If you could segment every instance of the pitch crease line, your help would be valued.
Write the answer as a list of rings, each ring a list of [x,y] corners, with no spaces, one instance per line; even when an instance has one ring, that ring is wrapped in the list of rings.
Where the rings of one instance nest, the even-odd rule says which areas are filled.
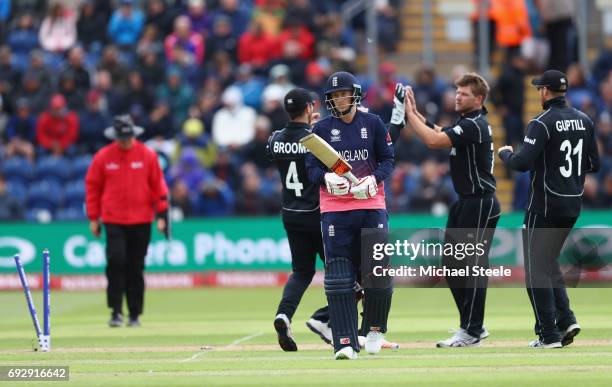
[[[227,345],[221,348],[227,349],[247,341],[260,336],[264,334],[260,332],[258,332],[238,339]],[[190,358],[187,358],[180,361],[181,362],[186,362],[193,361],[200,357],[202,355],[208,351],[200,350],[192,355]]]

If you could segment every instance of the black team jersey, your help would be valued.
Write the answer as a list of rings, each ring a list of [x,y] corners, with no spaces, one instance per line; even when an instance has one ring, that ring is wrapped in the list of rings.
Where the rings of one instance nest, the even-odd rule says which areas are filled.
[[[462,115],[454,126],[442,129],[450,138],[452,145],[450,153],[450,171],[455,190],[460,197],[478,197],[496,193],[496,181],[493,175],[494,161],[494,152],[491,127],[487,120],[487,110],[484,108]]]
[[[313,184],[309,181],[305,166],[305,157],[308,151],[298,140],[311,133],[309,124],[289,122],[284,129],[273,132],[269,139],[266,149],[269,159],[275,163],[280,173],[282,184],[282,215],[285,226],[296,228],[320,228],[319,197],[319,184]]]
[[[578,217],[580,213],[584,188],[585,173],[599,170],[599,156],[595,136],[594,125],[587,115],[567,105],[563,96],[548,100],[544,105],[545,111],[529,122],[522,147],[516,155],[508,150],[500,153],[500,157],[511,169],[519,171],[530,171],[531,179],[527,210],[547,216],[568,217]]]

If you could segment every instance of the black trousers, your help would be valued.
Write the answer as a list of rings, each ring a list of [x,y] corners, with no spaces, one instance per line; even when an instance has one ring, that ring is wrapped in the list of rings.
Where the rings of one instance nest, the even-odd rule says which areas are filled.
[[[444,255],[442,259],[444,265],[448,268],[468,268],[474,266],[489,268],[489,253],[494,233],[500,214],[500,208],[499,203],[494,195],[490,196],[462,198],[453,204],[450,210],[446,227],[445,238],[445,243],[484,243],[483,255],[461,256],[456,253],[460,250],[455,250],[455,256]],[[460,327],[467,331],[472,336],[479,337],[483,330],[486,294],[488,283],[488,277],[476,276],[454,277],[449,276],[445,278],[451,291],[460,316]]]
[[[558,260],[562,247],[577,219],[572,217],[546,217],[542,214],[527,211],[524,221],[523,238],[523,245],[525,276],[527,291],[535,316],[535,334],[546,343],[560,342],[562,332],[577,321],[570,307],[570,302],[566,290],[563,276],[559,266]]]
[[[145,283],[143,274],[145,265],[145,258],[151,236],[151,223],[131,225],[105,224],[106,236],[106,254],[107,260],[106,275],[108,283],[107,290],[107,306],[117,313],[122,313],[122,304],[124,295],[126,296],[129,314],[133,318],[138,317],[143,311]]]
[[[312,228],[308,229],[304,228],[295,229],[286,227],[286,231],[292,256],[292,272],[284,288],[282,298],[277,310],[277,314],[285,314],[291,320],[299,304],[304,293],[311,282],[315,272],[316,259],[317,255],[324,263],[324,255],[322,237],[320,227]],[[325,306],[315,312],[314,317],[325,322],[329,320],[328,308]]]

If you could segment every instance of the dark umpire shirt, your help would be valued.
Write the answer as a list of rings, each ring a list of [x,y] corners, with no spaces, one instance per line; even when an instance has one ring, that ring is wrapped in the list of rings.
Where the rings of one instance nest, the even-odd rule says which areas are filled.
[[[496,193],[496,181],[493,175],[494,159],[494,151],[491,128],[487,120],[487,111],[484,106],[482,110],[478,110],[462,115],[453,127],[444,128],[443,132],[449,136],[452,146],[450,153],[450,171],[455,190],[460,197],[479,197]]]
[[[596,172],[599,168],[599,156],[595,139],[594,125],[587,115],[567,105],[564,97],[558,97],[547,101],[544,105],[545,111],[529,122],[522,148],[515,154],[507,150],[500,153],[500,158],[512,169],[519,171],[530,171],[531,177],[530,192],[527,210],[547,216],[578,217],[581,207],[586,172]]]
[[[282,214],[285,227],[310,229],[315,228],[320,229],[319,195],[319,184],[313,184],[309,181],[305,166],[305,157],[308,152],[306,148],[300,144],[299,140],[310,133],[310,126],[304,123],[289,122],[286,127],[281,130],[273,132],[268,141],[266,151],[270,160],[275,163],[280,173],[282,184]]]

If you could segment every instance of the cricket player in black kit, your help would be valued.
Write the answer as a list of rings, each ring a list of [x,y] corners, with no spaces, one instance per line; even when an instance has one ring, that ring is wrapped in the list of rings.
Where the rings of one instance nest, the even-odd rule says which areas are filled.
[[[322,238],[320,229],[319,198],[318,186],[309,183],[304,161],[307,151],[298,141],[309,133],[314,113],[314,101],[310,93],[304,89],[298,88],[290,91],[284,98],[284,106],[291,120],[284,129],[275,132],[270,136],[267,148],[268,157],[275,162],[280,173],[283,187],[282,208],[282,219],[287,235],[292,256],[292,272],[284,289],[282,299],[279,305],[274,323],[278,336],[279,344],[284,351],[297,351],[297,346],[291,333],[290,322],[305,291],[314,277],[317,254],[324,261]],[[326,307],[314,313],[326,315]]]
[[[460,261],[451,256],[442,256],[443,264],[448,268],[468,268],[473,266],[488,267],[488,255],[493,236],[500,214],[500,206],[495,195],[496,181],[493,175],[494,153],[491,127],[486,119],[487,111],[484,105],[489,89],[485,80],[476,73],[466,73],[455,82],[456,87],[455,110],[462,115],[452,127],[442,128],[429,122],[417,111],[414,95],[412,89],[408,89],[406,101],[406,112],[409,126],[429,148],[450,148],[450,170],[454,187],[460,199],[451,206],[446,226],[445,243],[485,243],[484,254],[480,256],[475,255]],[[489,335],[483,325],[488,278],[480,276],[452,277],[447,276],[446,280],[454,298],[460,317],[460,327],[451,338],[437,342],[437,347],[466,347],[479,345],[481,340]]]
[[[305,291],[314,277],[317,253],[324,262],[323,244],[321,230],[319,204],[319,186],[309,182],[305,169],[304,160],[307,151],[298,141],[310,133],[310,126],[319,114],[314,112],[314,101],[310,92],[304,89],[297,88],[290,91],[284,98],[284,106],[291,120],[284,129],[275,132],[270,136],[267,148],[268,157],[277,164],[283,185],[282,220],[287,233],[292,256],[292,272],[284,288],[282,299],[278,307],[274,323],[280,347],[286,351],[296,351],[297,347],[291,331],[291,320]],[[405,125],[404,101],[405,91],[403,85],[397,84],[394,99],[394,107],[391,121],[388,125],[392,138],[397,139],[400,131]],[[307,322],[307,326],[327,343],[331,343],[332,333],[329,321],[329,310],[327,306],[317,310]],[[398,348],[397,344],[383,340],[383,348]],[[355,283],[357,299],[364,291]]]
[[[599,170],[599,159],[593,123],[586,114],[567,106],[565,96],[568,86],[567,77],[561,71],[549,70],[531,82],[539,92],[544,111],[528,123],[522,148],[515,155],[511,146],[501,147],[498,151],[499,156],[507,166],[516,171],[530,171],[531,179],[529,198],[523,226],[523,238],[524,264],[527,290],[535,315],[535,332],[539,339],[530,342],[529,347],[544,348],[559,348],[570,344],[581,329],[571,309],[563,278],[557,260],[564,242],[580,214],[585,174]]]

